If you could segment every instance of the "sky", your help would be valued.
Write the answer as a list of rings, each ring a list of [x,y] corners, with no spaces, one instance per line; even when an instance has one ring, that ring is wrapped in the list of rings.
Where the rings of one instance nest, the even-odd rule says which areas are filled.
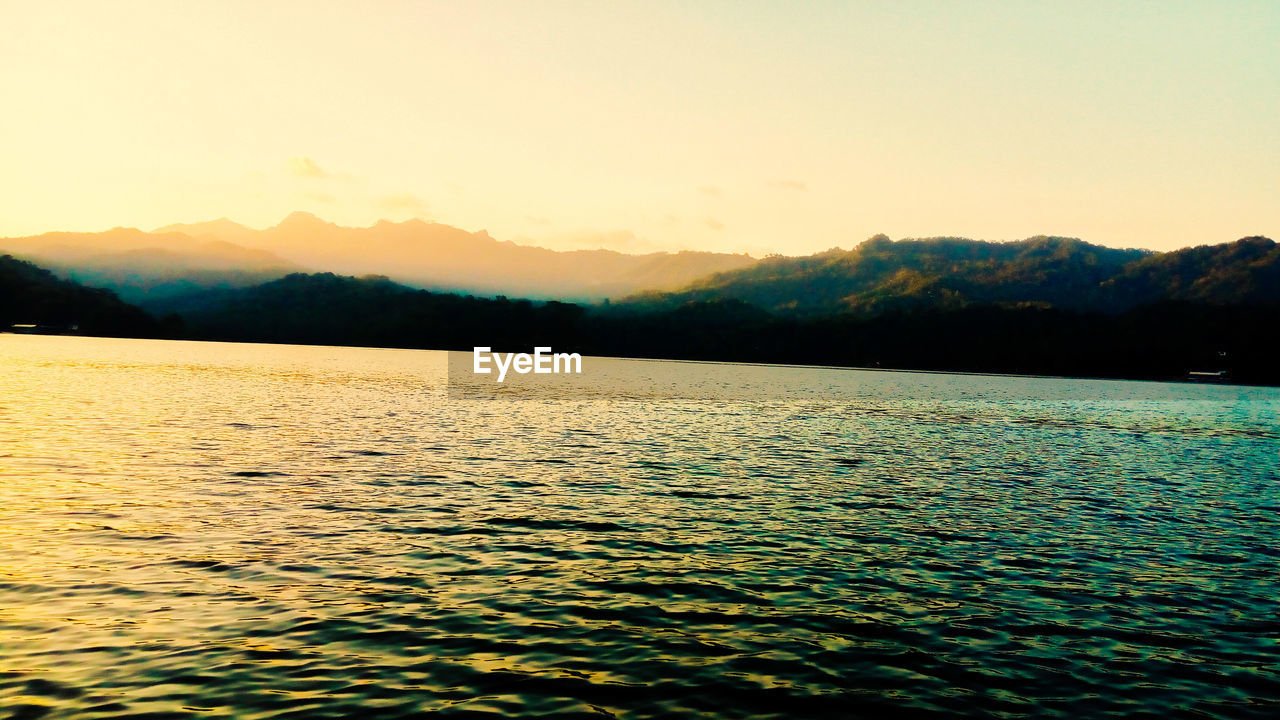
[[[1126,2],[1056,1],[660,2],[320,2],[38,2],[0,1],[0,236],[157,226],[225,217],[261,229],[298,209],[353,227],[417,217],[551,249],[604,247],[633,252],[692,249],[795,255],[854,245],[873,235],[1011,240],[1040,234],[1069,236],[1104,245],[1165,250],[1261,234],[1280,239],[1280,5],[1273,0]]]

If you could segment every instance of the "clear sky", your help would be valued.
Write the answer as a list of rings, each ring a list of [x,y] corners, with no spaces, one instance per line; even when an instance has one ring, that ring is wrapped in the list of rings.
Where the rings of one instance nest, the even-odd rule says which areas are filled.
[[[1280,240],[1280,1],[1257,1],[769,2],[282,2],[35,2],[0,0],[0,236],[230,218],[254,227],[270,226],[297,209],[349,226],[418,217],[554,248],[605,246],[623,250],[704,249],[798,254],[854,244],[877,232],[896,238],[950,235],[999,240],[1054,233],[1108,245],[1169,249],[1264,234]]]

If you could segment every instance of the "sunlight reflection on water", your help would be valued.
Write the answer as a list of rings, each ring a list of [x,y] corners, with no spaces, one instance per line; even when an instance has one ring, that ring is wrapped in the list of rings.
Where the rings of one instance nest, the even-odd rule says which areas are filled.
[[[442,713],[508,715],[806,717],[885,713],[1088,715],[1118,712],[1270,717],[1280,693],[1277,586],[1280,539],[1280,391],[1260,388],[604,360],[611,372],[680,387],[660,401],[604,391],[536,400],[451,400],[445,390],[445,354],[414,351],[0,335],[0,704],[26,712],[111,717],[150,712],[207,717]],[[769,398],[703,390],[726,382],[772,385]]]

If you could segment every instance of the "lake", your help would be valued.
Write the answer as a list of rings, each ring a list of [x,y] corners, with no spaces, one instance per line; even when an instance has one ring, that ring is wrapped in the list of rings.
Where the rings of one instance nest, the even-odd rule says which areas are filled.
[[[591,359],[598,371],[591,393],[491,400],[450,397],[445,352],[0,335],[0,704],[16,717],[407,717],[847,717],[887,715],[1085,717],[1116,713],[1169,717],[1274,718],[1280,710],[1280,390],[1272,388]]]

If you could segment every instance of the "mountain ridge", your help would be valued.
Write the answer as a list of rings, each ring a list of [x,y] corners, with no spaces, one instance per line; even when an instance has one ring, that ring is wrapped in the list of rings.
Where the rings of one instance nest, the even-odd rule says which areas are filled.
[[[382,220],[368,227],[346,227],[297,210],[270,227],[258,231],[225,218],[189,224],[169,224],[148,232],[129,227],[105,232],[132,239],[131,247],[115,247],[111,250],[137,249],[142,237],[149,235],[187,248],[192,242],[222,241],[244,249],[266,252],[280,259],[279,268],[359,275],[381,274],[413,287],[487,295],[510,295],[549,299],[599,300],[650,289],[674,289],[715,271],[744,267],[756,261],[748,255],[693,251],[632,254],[605,249],[560,251],[493,238],[486,230],[471,232],[443,224],[416,219],[399,222]],[[59,257],[46,251],[54,244],[85,243],[92,233],[49,233],[39,236],[0,239],[0,250],[52,264],[65,265]]]
[[[1232,242],[1164,252],[1097,246],[1075,238],[1040,236],[1003,243],[949,237],[894,240],[878,234],[848,251],[834,249],[806,257],[767,257],[754,266],[708,276],[674,292],[645,292],[625,299],[628,304],[674,306],[694,301],[737,300],[774,313],[808,315],[846,312],[868,316],[894,311],[928,308],[950,310],[979,305],[1051,307],[1088,312],[1116,312],[1155,302],[1180,300],[1244,304],[1280,304],[1280,250],[1272,240],[1256,236]]]
[[[1230,373],[1232,381],[1280,385],[1274,328],[1280,323],[1280,305],[1213,304],[1191,300],[1166,300],[1115,314],[1023,306],[976,305],[954,309],[929,307],[865,317],[845,312],[806,317],[770,313],[738,300],[693,301],[671,308],[586,307],[570,303],[474,297],[409,288],[379,276],[358,278],[327,273],[295,273],[251,287],[216,289],[185,297],[192,302],[159,320],[105,290],[84,287],[25,262],[0,256],[0,331],[177,338],[185,339],[467,350],[478,344],[520,352],[541,344],[588,355],[953,371],[1178,380],[1192,370]],[[1235,251],[1257,258],[1275,249],[1268,243],[1249,242]]]
[[[225,218],[196,223],[164,225],[150,232],[120,227],[98,233],[53,232],[31,237],[0,239],[0,250],[47,265],[65,276],[118,291],[125,299],[155,309],[166,300],[190,291],[251,286],[294,272],[333,272],[351,276],[382,275],[407,286],[438,291],[576,301],[622,300],[622,304],[674,307],[684,303],[735,299],[771,313],[809,315],[847,312],[867,316],[894,311],[930,308],[948,310],[987,304],[1114,312],[1161,300],[1232,303],[1280,303],[1280,252],[1271,240],[1258,236],[1227,243],[1163,252],[1096,245],[1075,238],[1041,235],[1015,241],[995,242],[953,237],[891,239],[881,233],[847,250],[838,247],[805,256],[772,256],[757,260],[745,255],[699,252],[631,254],[606,249],[554,250],[497,239],[484,230],[472,231],[419,219],[396,222],[383,219],[367,227],[346,227],[297,210],[270,227],[258,231]]]
[[[15,329],[46,332],[74,332],[93,335],[130,337],[152,337],[179,332],[178,321],[159,322],[140,309],[123,301],[109,290],[84,286],[74,281],[59,278],[47,269],[0,252],[0,331]]]

